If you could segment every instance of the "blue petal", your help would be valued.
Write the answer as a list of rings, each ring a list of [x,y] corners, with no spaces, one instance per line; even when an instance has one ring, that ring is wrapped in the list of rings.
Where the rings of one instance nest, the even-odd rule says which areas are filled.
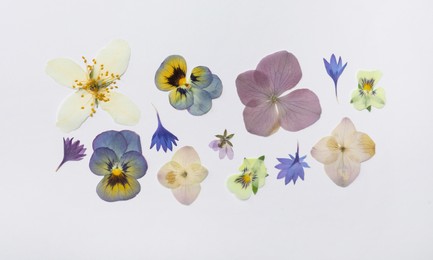
[[[124,136],[119,132],[112,130],[110,130],[102,133],[95,137],[95,138],[92,145],[94,150],[103,147],[109,148],[115,152],[118,158],[119,158],[124,154],[127,149],[128,145],[126,140]]]
[[[217,75],[213,74],[213,79],[211,83],[208,87],[204,88],[210,95],[212,99],[215,99],[221,96],[223,90],[223,86],[221,81],[219,77]]]
[[[286,176],[287,171],[285,170],[281,170],[283,171],[280,171],[277,177],[277,179],[280,179]]]
[[[198,116],[205,114],[211,109],[212,105],[212,99],[210,95],[207,91],[192,87],[191,90],[193,94],[194,98],[193,97],[194,100],[193,105],[188,108],[188,112],[193,115]]]
[[[132,131],[128,130],[124,130],[119,132],[123,135],[127,143],[127,148],[125,152],[134,151],[138,151],[136,152],[142,153],[142,151],[140,137],[138,134]]]
[[[204,66],[198,66],[193,69],[190,76],[191,84],[193,87],[201,89],[208,87],[211,83],[213,79],[212,74],[209,68]]]
[[[111,174],[111,169],[114,164],[114,163],[118,162],[118,157],[114,151],[108,148],[102,147],[100,147],[95,150],[90,159],[89,163],[89,167],[92,172],[97,175],[106,175]]]
[[[336,67],[334,66],[337,65],[336,58],[334,54],[331,55],[330,63],[332,67]]]
[[[327,71],[328,75],[332,77],[331,66],[328,61],[324,58],[323,59],[325,66],[325,67]]]

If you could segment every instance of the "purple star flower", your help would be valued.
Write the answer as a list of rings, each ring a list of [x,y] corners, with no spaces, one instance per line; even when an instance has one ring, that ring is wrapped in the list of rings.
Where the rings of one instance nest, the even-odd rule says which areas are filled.
[[[168,148],[171,152],[174,144],[174,146],[178,146],[177,145],[176,141],[179,141],[177,137],[169,131],[163,127],[159,115],[157,111],[158,126],[155,132],[152,137],[150,150],[152,147],[156,145],[157,152],[162,147],[165,153],[166,152]]]
[[[281,179],[281,178],[285,177],[285,185],[287,185],[291,180],[295,184],[298,177],[300,177],[303,181],[304,179],[304,169],[302,168],[310,168],[308,164],[304,161],[306,157],[306,155],[302,157],[299,157],[299,143],[297,146],[297,150],[295,156],[293,156],[289,154],[290,158],[277,158],[277,160],[281,163],[275,166],[275,168],[280,169],[280,171],[277,177],[277,179]]]
[[[343,72],[347,64],[347,61],[343,66],[342,64],[342,60],[340,56],[337,64],[336,58],[334,54],[332,54],[329,63],[324,57],[323,59],[325,67],[329,76],[333,79],[334,83],[335,91],[336,98],[338,99],[337,92],[337,83],[340,76]]]
[[[236,85],[238,94],[241,101],[245,106],[243,113],[244,122],[247,131],[253,134],[261,136],[269,136],[276,132],[281,127],[288,131],[299,131],[313,124],[320,118],[321,112],[321,107],[317,95],[308,89],[298,89],[285,94],[289,90],[295,87],[301,79],[302,75],[301,69],[297,58],[292,54],[286,51],[280,51],[265,57],[260,61],[255,70],[250,70],[240,74],[236,80]]]
[[[64,155],[63,159],[58,167],[57,166],[56,173],[62,165],[68,161],[79,161],[83,159],[86,154],[85,155],[86,148],[84,148],[84,145],[80,145],[80,141],[78,140],[74,142],[73,141],[74,138],[66,138],[68,139],[63,138],[64,146]]]

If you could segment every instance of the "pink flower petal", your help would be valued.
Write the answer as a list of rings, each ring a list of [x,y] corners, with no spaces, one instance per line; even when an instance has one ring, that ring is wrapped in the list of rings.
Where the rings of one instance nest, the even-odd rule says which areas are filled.
[[[263,72],[252,70],[240,74],[237,78],[236,83],[237,91],[242,103],[247,106],[254,107],[265,102],[269,100],[273,93],[271,83],[268,78]]]
[[[261,60],[256,69],[265,73],[268,77],[274,88],[273,93],[274,95],[279,96],[286,91],[292,89],[300,80],[302,76],[302,72],[298,61],[296,57],[292,54],[286,51],[280,51],[273,54],[267,56]]]
[[[277,110],[275,105],[269,102],[258,105],[258,106],[254,107],[245,107],[243,114],[245,126],[248,132],[261,136],[269,136],[274,133],[278,130],[280,125],[279,123]]]
[[[311,91],[307,89],[299,89],[292,92],[285,96],[281,97],[277,103],[277,107],[280,114],[280,118],[279,116],[281,126],[286,130],[291,131],[298,131],[303,129],[311,125],[317,121],[320,117],[321,113],[321,108],[319,100],[316,94]]]
[[[180,203],[185,205],[189,205],[195,201],[198,196],[200,192],[201,188],[200,184],[193,184],[189,185],[183,185],[177,188],[171,190],[174,196]]]
[[[234,154],[233,150],[231,146],[228,146],[226,147],[227,151],[227,157],[231,160],[233,159],[234,155]]]
[[[325,170],[330,179],[336,184],[341,187],[345,187],[349,185],[356,179],[360,172],[360,162],[354,160],[349,156],[344,153],[340,153],[338,159],[333,163],[325,165]]]
[[[201,162],[199,156],[193,147],[189,146],[185,146],[177,150],[173,156],[172,161],[174,161],[180,164],[184,168],[190,165],[195,163],[200,164]]]
[[[219,158],[222,159],[226,156],[227,152],[227,151],[226,147],[222,147],[224,148],[220,148],[219,153]]]

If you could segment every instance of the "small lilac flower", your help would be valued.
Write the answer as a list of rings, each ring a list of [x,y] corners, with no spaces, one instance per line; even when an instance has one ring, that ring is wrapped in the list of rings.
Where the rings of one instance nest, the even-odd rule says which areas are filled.
[[[275,166],[275,168],[280,169],[280,171],[277,177],[277,179],[281,179],[281,178],[285,177],[285,185],[287,185],[291,180],[295,184],[298,177],[300,177],[303,181],[304,179],[304,169],[302,168],[310,168],[308,164],[304,161],[306,157],[306,155],[302,157],[299,157],[299,143],[297,146],[297,150],[294,158],[291,154],[289,154],[290,158],[277,158],[277,160],[281,163]]]
[[[215,151],[219,151],[219,158],[222,159],[227,155],[228,159],[232,160],[234,156],[233,148],[232,150],[233,145],[230,140],[235,135],[233,134],[228,135],[227,130],[225,130],[223,135],[216,135],[214,136],[220,139],[218,140],[214,140],[210,142],[209,147],[213,149]]]
[[[166,129],[163,126],[160,119],[159,114],[157,111],[158,126],[155,132],[152,137],[150,150],[156,143],[156,148],[158,152],[161,146],[162,147],[165,153],[167,151],[167,147],[171,152],[173,147],[172,144],[177,145],[176,141],[179,141],[178,138]]]
[[[324,58],[323,58],[326,70],[327,70],[328,75],[332,78],[334,82],[335,92],[336,97],[338,100],[337,91],[337,83],[340,76],[343,72],[347,64],[347,61],[343,66],[342,64],[342,60],[340,56],[337,64],[336,58],[334,54],[332,54],[329,62]]]
[[[73,138],[63,138],[64,146],[64,155],[63,159],[58,167],[57,166],[56,173],[62,165],[68,161],[79,161],[83,159],[86,154],[85,155],[86,148],[84,148],[84,145],[80,145],[80,141],[78,140],[74,142],[73,143]]]

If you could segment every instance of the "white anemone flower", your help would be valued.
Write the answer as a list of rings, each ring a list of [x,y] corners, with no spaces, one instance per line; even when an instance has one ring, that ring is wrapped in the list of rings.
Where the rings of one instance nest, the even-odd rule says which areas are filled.
[[[382,73],[379,71],[360,71],[357,73],[358,85],[358,89],[354,90],[352,94],[351,102],[357,110],[362,110],[366,109],[370,112],[372,106],[376,108],[380,109],[384,107],[386,102],[385,91],[383,88],[377,88],[376,85],[382,76]]]
[[[352,183],[356,179],[360,172],[360,164],[375,155],[375,143],[367,134],[357,131],[352,121],[348,118],[344,118],[341,122],[333,131],[331,135],[323,138],[312,148],[311,155],[318,161],[324,164],[325,171],[332,181],[339,186],[345,187]]]
[[[59,84],[72,88],[76,91],[65,99],[58,112],[56,125],[64,132],[69,132],[78,129],[87,118],[94,115],[98,106],[109,113],[116,122],[123,125],[134,125],[138,123],[140,116],[140,110],[129,98],[122,94],[112,91],[118,88],[116,84],[117,82],[125,72],[128,66],[131,51],[127,42],[123,40],[113,40],[99,52],[95,59],[88,63],[86,58],[82,56],[86,69],[84,69],[72,60],[64,58],[60,58],[54,59],[48,62],[46,68],[46,73],[54,79]]]

